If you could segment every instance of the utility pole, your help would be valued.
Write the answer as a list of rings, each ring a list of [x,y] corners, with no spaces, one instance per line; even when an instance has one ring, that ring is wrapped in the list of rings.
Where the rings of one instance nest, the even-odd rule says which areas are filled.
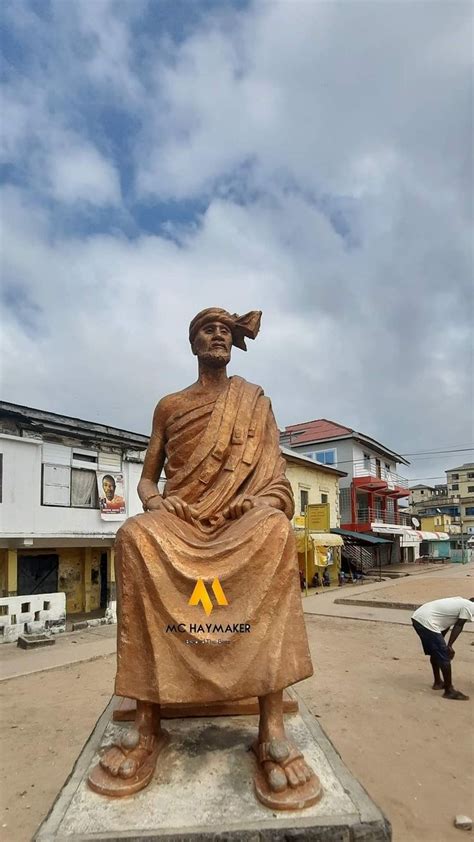
[[[459,518],[461,534],[461,563],[464,563],[464,544],[463,525],[462,510],[461,497],[459,494],[456,501],[459,507]]]

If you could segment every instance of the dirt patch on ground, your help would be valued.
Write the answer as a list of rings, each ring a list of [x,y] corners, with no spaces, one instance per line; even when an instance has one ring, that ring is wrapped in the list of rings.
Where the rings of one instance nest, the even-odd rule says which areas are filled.
[[[111,696],[115,671],[115,656],[95,660],[0,682],[0,702],[3,744],[0,778],[1,808],[0,835],[3,842],[28,842],[50,808],[55,797],[68,776],[78,755]]]
[[[395,842],[458,842],[461,834],[451,826],[455,813],[474,814],[471,791],[474,685],[472,666],[474,651],[468,635],[461,635],[457,643],[454,673],[456,686],[471,695],[471,701],[460,703],[446,701],[430,688],[430,668],[411,627],[314,616],[307,623],[316,671],[314,676],[296,687],[331,739],[346,764],[393,823]],[[0,775],[0,790],[2,794],[1,837],[6,842],[27,842],[45,816],[111,694],[115,669],[114,655],[0,683],[4,751]]]
[[[346,595],[348,599],[362,598],[368,601],[392,602],[412,604],[418,604],[451,596],[461,596],[468,599],[474,596],[474,576],[467,574],[463,576],[444,576],[436,577],[434,573],[417,579],[411,577],[397,581],[396,584],[371,591],[361,590],[358,595],[353,590]]]
[[[470,645],[471,635],[461,635],[455,645],[456,655],[453,666],[454,684],[472,697],[468,703],[443,700],[441,692],[432,691],[430,661],[423,655],[419,640],[411,627],[314,616],[307,623],[316,672],[313,677],[298,685],[298,690],[340,753],[344,761],[392,823],[396,842],[459,842],[460,831],[451,826],[456,813],[473,814],[472,782],[474,681],[473,676],[474,647]]]

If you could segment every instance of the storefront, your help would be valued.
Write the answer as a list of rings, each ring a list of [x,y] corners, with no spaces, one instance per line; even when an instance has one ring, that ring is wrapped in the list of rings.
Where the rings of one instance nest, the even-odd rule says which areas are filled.
[[[448,558],[450,554],[449,534],[442,532],[431,532],[414,529],[408,526],[401,525],[397,526],[389,525],[373,524],[373,531],[380,534],[393,536],[391,540],[398,540],[400,549],[400,562],[414,562],[419,558]]]
[[[306,541],[304,529],[295,529],[295,533],[298,553],[298,560],[299,568],[309,586],[312,586],[313,581],[322,584],[324,579],[332,584],[338,584],[341,559],[341,548],[344,542],[340,536],[327,532],[322,533],[316,532],[308,532],[307,553],[305,549]]]

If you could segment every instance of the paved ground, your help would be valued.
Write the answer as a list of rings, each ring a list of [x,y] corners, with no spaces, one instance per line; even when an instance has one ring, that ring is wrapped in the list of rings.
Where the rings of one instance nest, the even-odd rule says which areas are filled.
[[[308,631],[316,674],[296,687],[335,745],[347,765],[393,822],[395,842],[456,842],[462,833],[451,826],[454,815],[460,812],[473,816],[472,781],[474,688],[472,635],[464,631],[456,644],[455,683],[472,697],[467,703],[448,702],[430,688],[430,671],[405,611],[360,608],[355,620],[338,615],[337,609],[356,611],[356,607],[336,606],[332,601],[339,595],[375,593],[377,589],[389,588],[398,602],[398,589],[407,585],[406,579],[365,586],[346,587],[305,599]],[[4,842],[27,842],[47,811],[112,691],[115,667],[113,627],[104,627],[61,637],[54,648],[26,653],[11,645],[0,646],[0,662],[5,673],[29,673],[0,683],[0,700],[4,747],[0,778],[2,812],[0,817],[1,837]],[[453,576],[457,589],[474,578],[474,564],[453,570],[454,566],[409,581],[417,587],[423,583],[428,600],[442,577],[447,587]],[[364,611],[372,611],[375,617],[362,616]]]
[[[54,646],[31,650],[21,650],[14,644],[3,644],[0,648],[0,681],[10,678],[56,668],[69,664],[104,656],[114,653],[116,649],[116,625],[106,625],[91,628],[83,632],[67,633],[58,635]]]
[[[438,599],[448,596],[462,596],[469,599],[474,596],[474,575],[464,573],[463,569],[451,568],[433,573],[428,577],[424,577],[415,581],[408,579],[399,580],[395,593],[392,586],[381,587],[364,594],[363,599],[382,601],[388,603],[394,600],[394,593],[398,602],[415,603],[420,604],[432,599]],[[338,597],[342,596],[349,599],[359,598],[357,593],[343,594],[344,588],[340,588]]]
[[[304,610],[306,614],[346,619],[360,620],[407,625],[411,626],[411,618],[412,608],[407,610],[342,604],[336,604],[335,600],[340,598],[357,600],[361,599],[378,601],[415,603],[419,604],[445,596],[461,595],[474,596],[474,564],[464,565],[447,565],[439,566],[427,573],[388,581],[359,585],[348,585],[313,595],[303,599]],[[474,635],[474,624],[466,624],[465,633]]]

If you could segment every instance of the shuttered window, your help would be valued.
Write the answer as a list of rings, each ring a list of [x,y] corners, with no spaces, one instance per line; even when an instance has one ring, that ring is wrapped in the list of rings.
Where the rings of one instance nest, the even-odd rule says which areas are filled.
[[[121,472],[122,468],[122,462],[121,453],[105,452],[99,451],[99,470],[106,472]]]
[[[96,470],[115,473],[122,471],[122,453],[100,452],[83,448],[71,447],[53,443],[43,443],[42,450],[43,473],[42,478],[42,505],[88,508],[99,508],[96,477]]]
[[[42,460],[44,464],[53,465],[66,465],[70,466],[71,462],[71,448],[63,445],[52,443],[43,443],[42,448]]]
[[[42,505],[66,506],[70,506],[70,470],[69,466],[43,464],[43,486]]]

